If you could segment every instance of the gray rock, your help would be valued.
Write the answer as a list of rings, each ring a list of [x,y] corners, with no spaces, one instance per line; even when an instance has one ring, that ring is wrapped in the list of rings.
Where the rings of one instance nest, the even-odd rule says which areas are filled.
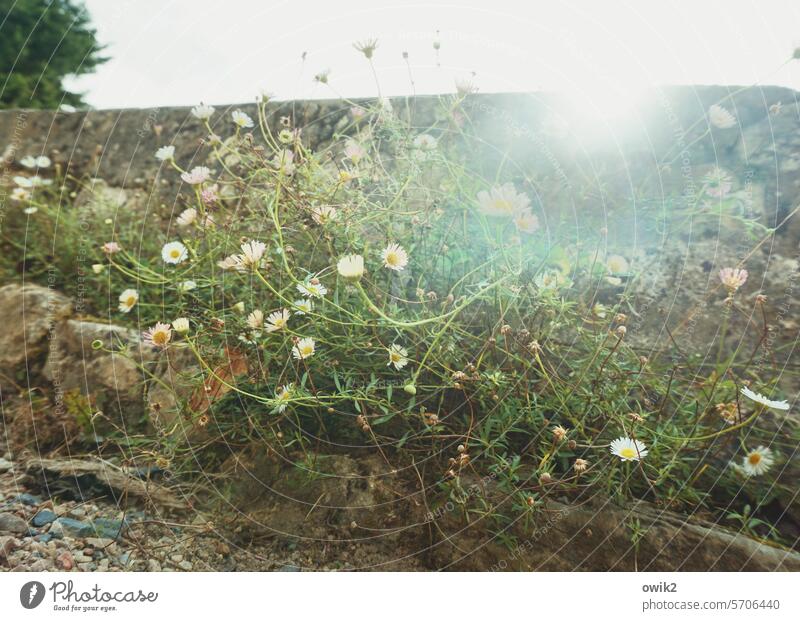
[[[61,517],[53,522],[49,532],[55,537],[62,537],[66,536],[77,537],[84,537],[94,535],[94,529],[91,523],[85,522],[64,517]]]
[[[100,538],[114,539],[118,539],[123,536],[129,525],[129,521],[125,521],[105,518],[96,518],[93,523],[93,534]]]
[[[53,512],[49,510],[45,509],[38,512],[33,518],[30,522],[36,527],[42,527],[55,521],[58,516]]]
[[[41,503],[41,500],[42,499],[28,493],[20,493],[15,498],[16,501],[29,506],[36,506]]]
[[[0,514],[0,532],[20,534],[26,534],[29,530],[26,521],[15,514],[5,512]]]

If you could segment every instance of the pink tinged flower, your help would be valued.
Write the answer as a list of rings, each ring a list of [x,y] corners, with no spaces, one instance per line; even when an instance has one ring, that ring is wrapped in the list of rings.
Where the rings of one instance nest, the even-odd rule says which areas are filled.
[[[722,283],[731,295],[737,291],[742,285],[744,285],[748,277],[748,273],[747,270],[736,268],[724,268],[720,270],[719,276]]]
[[[295,167],[294,162],[293,164],[294,155],[293,151],[288,149],[282,149],[273,159],[273,165],[285,175],[289,175],[293,174]]]
[[[350,109],[350,114],[355,120],[359,120],[365,116],[367,111],[361,106],[353,105]]]
[[[709,107],[708,114],[709,122],[715,127],[722,129],[727,129],[733,127],[736,123],[736,117],[725,108],[716,104]]]
[[[181,179],[188,184],[193,185],[201,184],[209,178],[210,174],[210,168],[203,166],[198,166],[193,168],[190,172],[181,173]]]
[[[152,346],[163,349],[167,347],[172,337],[172,330],[169,324],[159,322],[154,326],[142,334],[143,342]]]
[[[478,193],[477,198],[480,210],[484,214],[491,217],[513,217],[518,213],[526,211],[529,207],[530,202],[527,196],[517,193],[512,183],[507,183],[501,186],[495,186],[488,191],[482,191]]]
[[[348,139],[346,142],[344,150],[344,155],[354,163],[356,164],[366,156],[366,151],[363,146],[354,140]]]
[[[107,242],[103,244],[102,249],[104,253],[111,255],[115,254],[121,251],[121,248],[117,242]]]
[[[204,204],[208,205],[212,204],[218,200],[219,198],[218,192],[219,188],[218,184],[215,184],[202,190],[201,195],[201,199]]]

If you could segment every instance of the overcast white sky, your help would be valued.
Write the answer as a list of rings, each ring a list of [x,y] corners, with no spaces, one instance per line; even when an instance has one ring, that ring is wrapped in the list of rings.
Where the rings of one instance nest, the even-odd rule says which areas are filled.
[[[313,74],[330,68],[330,86],[345,96],[373,96],[378,91],[366,60],[352,48],[352,42],[376,36],[380,41],[375,60],[383,95],[402,95],[412,91],[402,52],[407,50],[417,93],[453,92],[454,78],[476,74],[474,81],[482,92],[507,91],[564,90],[600,97],[619,97],[636,88],[657,84],[780,84],[800,89],[800,60],[781,66],[800,43],[800,3],[795,0],[675,0],[569,1],[454,0],[442,2],[371,0],[289,1],[223,0],[85,0],[111,61],[76,83],[92,105],[102,108],[252,101],[263,88],[281,98],[335,97],[335,91],[312,82]],[[433,45],[438,30],[441,47],[438,57]]]

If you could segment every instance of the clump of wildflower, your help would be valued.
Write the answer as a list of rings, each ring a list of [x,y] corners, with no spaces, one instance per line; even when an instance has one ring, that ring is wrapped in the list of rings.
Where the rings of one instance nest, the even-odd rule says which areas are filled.
[[[129,313],[139,300],[139,294],[137,290],[133,289],[126,289],[119,295],[119,311],[125,313]]]
[[[623,461],[637,461],[647,456],[648,452],[644,443],[637,440],[626,437],[619,437],[610,444],[610,449],[611,453],[617,456]]]
[[[574,472],[579,475],[583,473],[587,470],[588,466],[588,461],[580,458],[578,458],[574,461],[573,468]]]
[[[715,406],[716,411],[725,423],[730,425],[736,423],[738,412],[737,405],[734,401],[729,403],[720,403]]]
[[[313,338],[307,337],[298,340],[293,347],[292,354],[295,359],[302,360],[309,358],[315,354],[315,342]]]
[[[397,344],[393,344],[388,348],[389,360],[386,366],[394,366],[395,370],[400,370],[407,365],[409,361],[407,349]]]
[[[122,247],[116,242],[105,242],[101,248],[105,254],[112,255],[120,252]]]
[[[395,271],[401,271],[408,265],[408,255],[403,247],[396,243],[391,243],[381,251],[381,258],[385,267]]]
[[[167,347],[171,339],[172,331],[169,324],[159,322],[154,326],[142,334],[143,342],[152,346],[163,349]]]
[[[207,181],[210,176],[211,172],[209,168],[205,166],[198,166],[191,169],[191,171],[182,173],[180,178],[186,183],[192,185],[198,185]]]
[[[566,438],[567,434],[567,430],[563,426],[559,425],[554,427],[552,431],[554,441],[558,443],[562,442]]]
[[[728,291],[729,295],[733,295],[747,280],[748,276],[747,270],[736,268],[724,268],[720,270],[719,275],[721,281]]]
[[[163,261],[169,264],[179,264],[185,261],[188,257],[188,251],[185,245],[179,241],[172,241],[174,242],[169,242],[162,247],[162,251],[161,253]]]

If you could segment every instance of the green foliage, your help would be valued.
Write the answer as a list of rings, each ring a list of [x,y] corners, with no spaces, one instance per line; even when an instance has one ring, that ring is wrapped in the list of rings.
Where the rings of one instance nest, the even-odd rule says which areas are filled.
[[[79,105],[83,103],[81,95],[66,91],[63,86],[65,76],[88,74],[108,59],[100,55],[95,29],[91,27],[88,13],[83,5],[69,0],[0,0],[0,13],[4,17],[0,27],[0,56],[3,60],[3,66],[0,70],[0,108],[55,108],[62,104]]]

